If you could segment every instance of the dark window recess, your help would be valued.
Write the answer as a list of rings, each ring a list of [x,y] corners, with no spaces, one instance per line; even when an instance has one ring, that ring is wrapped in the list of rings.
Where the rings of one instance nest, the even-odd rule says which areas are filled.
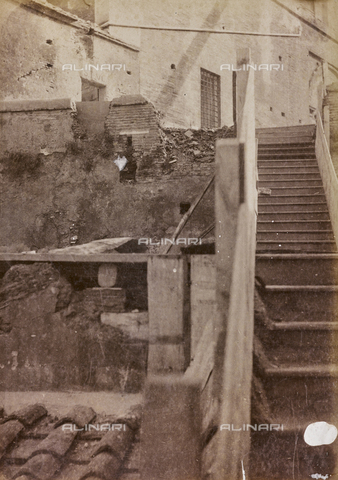
[[[186,213],[189,209],[191,205],[190,202],[181,202],[180,205],[180,214],[182,215]]]
[[[120,172],[120,181],[121,183],[125,183],[134,182],[136,178],[136,174],[137,166],[136,160],[134,157],[134,150],[132,142],[132,137],[128,135],[126,144],[125,153],[121,156],[123,156],[127,159],[127,163],[123,170],[121,171]]]
[[[281,116],[285,117],[285,112],[281,112]]]
[[[82,97],[82,101],[98,101],[103,100],[105,87],[104,86],[100,86],[87,80],[81,79],[82,80],[81,91]]]
[[[216,128],[220,127],[221,118],[220,101],[220,76],[201,68],[201,128]]]

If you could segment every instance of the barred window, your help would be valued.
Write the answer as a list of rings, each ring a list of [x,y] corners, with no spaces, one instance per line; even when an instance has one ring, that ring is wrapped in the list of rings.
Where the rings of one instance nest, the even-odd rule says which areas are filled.
[[[201,68],[201,128],[216,128],[220,127],[221,116],[220,105],[220,76]]]

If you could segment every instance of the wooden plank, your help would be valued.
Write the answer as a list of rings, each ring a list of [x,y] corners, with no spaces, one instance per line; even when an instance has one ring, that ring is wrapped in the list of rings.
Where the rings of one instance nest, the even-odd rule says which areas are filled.
[[[216,141],[216,174],[215,197],[216,221],[215,242],[216,264],[217,269],[216,273],[217,291],[216,289],[217,312],[214,323],[214,332],[217,343],[216,346],[214,376],[214,396],[221,402],[221,394],[223,363],[223,359],[225,344],[226,322],[229,306],[231,280],[237,227],[237,216],[239,205],[239,198],[240,194],[239,183],[239,143],[237,139],[224,139]]]
[[[194,201],[187,212],[184,214],[179,223],[172,237],[175,241],[182,230],[185,225],[201,201],[203,197],[207,191],[214,180],[214,175],[208,182],[201,193],[200,194]],[[172,244],[168,244],[170,245],[164,247],[163,254],[165,254],[169,252],[171,248]]]
[[[145,393],[145,402],[142,422],[141,439],[140,471],[142,480],[199,480],[201,463],[200,426],[198,384],[185,381],[181,375],[159,375],[148,377]]]
[[[114,254],[107,253],[107,254],[62,254],[36,253],[0,253],[0,262],[18,262],[22,263],[27,262],[35,262],[76,263],[78,262],[89,263],[147,263],[148,258],[152,255],[135,253],[119,254],[114,253]]]
[[[138,312],[116,313],[105,312],[100,314],[101,323],[112,326],[121,330],[125,334],[129,336],[131,340],[149,341],[149,325],[148,312]]]
[[[208,255],[192,255],[191,258],[191,340],[191,360],[195,357],[197,347],[203,332],[205,326],[208,321],[216,316],[216,269],[214,256]]]
[[[172,372],[181,372],[188,365],[190,353],[189,338],[189,323],[188,272],[186,258],[175,258],[160,256],[155,256],[148,259],[148,301],[149,323],[149,334],[148,373],[153,373],[161,371]]]

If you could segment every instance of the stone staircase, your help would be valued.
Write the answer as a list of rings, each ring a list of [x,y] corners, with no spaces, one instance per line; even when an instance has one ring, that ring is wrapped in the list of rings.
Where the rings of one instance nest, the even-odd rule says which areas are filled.
[[[337,414],[338,349],[338,256],[314,148],[314,125],[297,127],[262,129],[257,131],[258,143],[259,199],[257,236],[256,277],[258,281],[258,291],[264,312],[260,314],[255,326],[255,372],[261,382],[269,413],[269,422],[283,426],[283,431],[263,432],[252,432],[251,479],[309,479],[312,475],[332,476],[337,470],[336,440],[333,445],[310,446],[305,443],[303,436],[306,426],[313,422],[324,421],[337,426]]]

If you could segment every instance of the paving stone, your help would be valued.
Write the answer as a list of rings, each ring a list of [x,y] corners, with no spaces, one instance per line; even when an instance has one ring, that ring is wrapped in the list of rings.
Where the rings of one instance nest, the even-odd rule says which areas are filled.
[[[43,405],[39,404],[31,405],[19,410],[4,418],[0,423],[6,422],[10,420],[18,420],[26,427],[32,426],[36,422],[43,417],[47,415],[47,411]]]
[[[1,425],[0,426],[0,459],[2,458],[6,450],[25,427],[17,420],[11,420]]]
[[[122,431],[114,430],[107,432],[105,436],[99,442],[93,456],[95,456],[103,452],[108,452],[114,454],[122,462],[127,452],[130,448],[132,444],[134,437],[134,432],[125,424]]]
[[[78,405],[73,407],[70,411],[55,424],[55,428],[65,423],[70,423],[75,424],[79,428],[83,428],[95,418],[96,414],[94,410],[90,407]]]
[[[104,452],[94,457],[79,480],[84,480],[91,476],[95,477],[96,476],[103,480],[111,480],[115,478],[120,468],[121,463],[119,459],[107,452]]]
[[[60,469],[61,465],[61,461],[50,454],[40,454],[33,457],[23,466],[13,478],[16,479],[23,475],[30,476],[38,480],[48,480],[54,476]]]
[[[54,430],[43,440],[38,444],[37,449],[33,453],[33,455],[44,454],[50,453],[56,457],[62,458],[67,452],[70,448],[78,432],[64,430],[62,426],[60,427]]]

